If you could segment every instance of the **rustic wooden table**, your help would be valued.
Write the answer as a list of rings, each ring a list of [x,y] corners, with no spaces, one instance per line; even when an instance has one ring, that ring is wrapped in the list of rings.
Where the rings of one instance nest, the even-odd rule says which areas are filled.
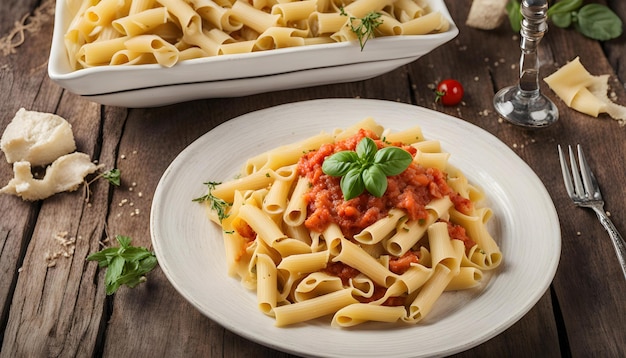
[[[181,150],[212,128],[241,114],[284,103],[330,97],[387,99],[430,108],[461,118],[492,133],[513,149],[537,174],[548,189],[560,217],[562,249],[559,266],[551,286],[534,308],[510,328],[488,341],[456,356],[461,357],[626,357],[626,284],[608,237],[591,211],[579,209],[567,198],[559,170],[556,144],[584,144],[606,197],[606,206],[619,230],[626,235],[626,193],[625,189],[626,127],[602,114],[598,119],[570,110],[542,83],[542,91],[556,101],[562,117],[553,127],[532,132],[500,121],[490,105],[495,91],[516,81],[520,44],[506,24],[490,32],[464,26],[471,1],[446,1],[460,32],[457,38],[415,62],[384,75],[365,81],[223,99],[209,99],[151,109],[131,109],[99,105],[64,90],[49,80],[46,67],[53,24],[51,0],[2,1],[0,5],[0,33],[3,52],[0,56],[0,127],[3,131],[19,108],[57,113],[71,122],[79,149],[104,163],[112,163],[123,172],[120,189],[98,181],[92,185],[91,205],[86,205],[81,191],[60,194],[43,201],[27,202],[9,195],[0,195],[0,357],[146,357],[261,357],[290,356],[234,335],[200,313],[177,293],[159,268],[150,273],[147,282],[134,289],[123,288],[111,296],[104,296],[104,271],[84,258],[101,248],[99,243],[107,233],[132,236],[136,245],[151,247],[149,220],[151,200],[161,174]],[[626,37],[602,43],[585,38],[575,31],[551,28],[541,45],[540,57],[542,78],[577,56],[592,74],[610,74],[611,90],[619,103],[626,104]],[[466,87],[464,104],[447,108],[433,102],[432,84],[446,77],[458,78]],[[64,231],[77,239],[73,255],[59,258],[54,267],[47,267],[45,255],[59,249],[53,235]],[[619,0],[593,1],[607,4],[626,20],[626,3]],[[0,182],[3,186],[13,176],[10,164],[0,163]],[[118,205],[126,198],[133,202],[134,207]]]

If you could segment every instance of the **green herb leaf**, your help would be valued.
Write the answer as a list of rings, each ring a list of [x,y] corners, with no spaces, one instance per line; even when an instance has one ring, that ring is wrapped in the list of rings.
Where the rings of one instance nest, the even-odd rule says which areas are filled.
[[[380,13],[375,11],[371,11],[362,18],[358,18],[351,16],[349,18],[349,26],[352,32],[357,36],[360,46],[362,52],[367,41],[367,40],[374,37],[374,30],[384,22],[379,18],[383,15]],[[344,16],[348,16],[343,7],[340,10],[340,15]]]
[[[547,16],[552,16],[556,14],[561,14],[570,13],[580,8],[583,4],[583,0],[562,0],[550,6],[547,11]]]
[[[354,168],[349,171],[341,178],[340,182],[340,186],[345,200],[350,200],[360,195],[365,189],[365,188],[362,176],[361,177],[362,169],[360,168]]]
[[[574,25],[576,29],[584,35],[595,40],[604,41],[619,37],[622,33],[622,21],[614,12],[607,7],[599,4],[588,4],[579,9],[575,17]]]
[[[116,186],[120,186],[121,184],[121,174],[119,169],[115,168],[110,170],[103,173],[102,176],[104,178],[111,184]]]
[[[551,20],[554,25],[561,28],[567,28],[572,24],[573,20],[572,12],[568,12],[564,13],[556,13],[550,17]]]
[[[153,269],[157,264],[156,255],[145,248],[131,246],[131,237],[117,235],[116,239],[120,245],[119,247],[113,247],[104,249],[87,257],[87,261],[97,261],[100,267],[106,267],[105,279],[106,293],[108,295],[114,294],[121,285],[126,285],[132,288],[138,284],[145,281],[145,275]]]
[[[215,187],[222,183],[216,182],[206,182],[203,184],[208,186],[208,192],[206,195],[196,198],[192,199],[192,201],[197,202],[206,202],[210,205],[210,209],[216,212],[220,222],[229,216],[226,213],[227,208],[233,204],[228,203],[224,200],[214,196],[212,193],[212,191]]]
[[[367,164],[372,163],[375,155],[378,149],[378,147],[372,139],[368,137],[364,137],[357,145],[356,149],[356,153],[359,159],[362,164]]]
[[[363,170],[362,175],[363,180],[365,188],[369,193],[376,197],[382,197],[387,189],[388,184],[387,179],[387,175],[385,175],[384,170],[378,165],[371,165]]]
[[[329,175],[334,176],[344,176],[351,169],[355,166],[358,161],[358,156],[356,152],[352,151],[342,151],[336,153],[329,157],[324,160],[322,167],[323,172]]]
[[[583,6],[583,0],[561,0],[550,6],[547,11],[547,15],[552,24],[561,28],[567,28],[573,25],[576,30],[585,36],[589,38],[601,41],[610,40],[621,36],[623,29],[623,21],[610,8],[605,5],[594,3]],[[520,0],[510,0],[507,4],[506,9],[512,29],[516,32],[520,32],[522,19],[521,8]]]
[[[116,235],[116,239],[119,243],[122,248],[125,249],[129,247],[132,240],[132,238],[125,236],[118,235],[117,237]]]
[[[413,160],[412,155],[407,151],[397,147],[385,147],[375,153],[374,162],[381,169],[385,176],[394,176],[403,172]]]
[[[381,197],[387,191],[387,177],[400,174],[408,167],[413,160],[412,155],[402,148],[391,146],[378,150],[377,142],[365,136],[357,145],[355,151],[341,151],[327,157],[322,165],[322,171],[326,174],[332,176],[341,176],[340,185],[345,200],[349,200],[358,196],[365,190],[377,197]]]
[[[521,12],[521,5],[520,1],[516,0],[510,0],[506,6],[506,10],[512,30],[515,32],[520,32],[521,28],[522,15]]]

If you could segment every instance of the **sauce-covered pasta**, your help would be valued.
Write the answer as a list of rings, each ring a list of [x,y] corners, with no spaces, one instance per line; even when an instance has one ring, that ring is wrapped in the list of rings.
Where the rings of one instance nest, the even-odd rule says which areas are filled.
[[[212,186],[205,198],[213,204],[222,203],[221,210],[209,210],[209,218],[222,227],[229,274],[240,279],[244,286],[256,291],[259,310],[275,318],[278,327],[332,315],[332,326],[347,327],[370,321],[416,323],[424,318],[444,291],[468,289],[479,286],[484,273],[499,266],[502,256],[497,244],[485,227],[492,214],[489,208],[479,206],[484,194],[468,182],[463,173],[448,163],[449,154],[442,152],[438,141],[424,139],[418,126],[399,132],[385,130],[370,117],[347,129],[317,135],[300,142],[283,146],[249,159],[238,178]],[[378,149],[393,146],[409,152],[413,160],[401,174],[387,177],[387,191],[379,198],[366,191],[346,201],[340,186],[341,178],[327,175],[322,169],[323,161],[339,151],[354,151],[357,143],[365,137],[373,139]]]

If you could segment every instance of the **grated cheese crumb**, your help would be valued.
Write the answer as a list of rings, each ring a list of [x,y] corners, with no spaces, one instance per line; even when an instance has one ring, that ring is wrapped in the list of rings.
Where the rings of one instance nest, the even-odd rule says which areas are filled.
[[[52,236],[61,247],[53,252],[52,253],[48,251],[44,253],[44,261],[46,262],[46,266],[49,268],[55,267],[57,263],[57,259],[62,257],[66,258],[70,258],[74,256],[76,245],[76,238],[72,237],[68,237],[68,231],[61,231]]]

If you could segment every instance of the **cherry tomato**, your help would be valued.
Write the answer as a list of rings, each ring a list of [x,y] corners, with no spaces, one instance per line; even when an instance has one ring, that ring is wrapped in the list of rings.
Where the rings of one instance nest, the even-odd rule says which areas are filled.
[[[460,103],[463,97],[464,93],[463,87],[459,81],[452,79],[443,79],[437,86],[435,91],[436,95],[435,102],[440,101],[443,105],[448,106],[452,106]]]

